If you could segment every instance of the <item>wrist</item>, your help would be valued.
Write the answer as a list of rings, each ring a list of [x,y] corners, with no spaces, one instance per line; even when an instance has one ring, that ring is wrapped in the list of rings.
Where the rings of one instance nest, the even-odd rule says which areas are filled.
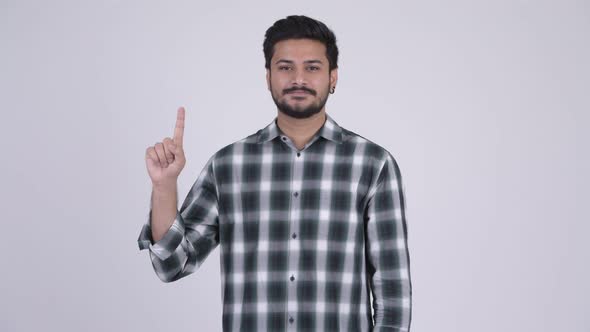
[[[175,182],[163,182],[161,183],[153,183],[153,187],[152,188],[154,193],[168,193],[173,192],[175,193],[177,189],[177,183]]]

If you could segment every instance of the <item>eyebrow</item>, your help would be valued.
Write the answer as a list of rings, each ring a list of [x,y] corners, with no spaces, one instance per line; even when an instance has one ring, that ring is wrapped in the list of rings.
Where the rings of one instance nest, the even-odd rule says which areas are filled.
[[[312,60],[307,60],[303,62],[307,64],[310,63],[316,63],[323,64],[322,60],[314,59]],[[290,63],[290,64],[294,63],[294,61],[285,59],[280,59],[274,63],[277,64],[282,62],[286,63]]]

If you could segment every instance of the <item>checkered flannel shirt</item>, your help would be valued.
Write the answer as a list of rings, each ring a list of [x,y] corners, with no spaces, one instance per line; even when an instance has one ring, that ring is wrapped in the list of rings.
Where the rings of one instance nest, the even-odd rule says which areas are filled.
[[[394,157],[384,148],[353,132],[341,127],[326,113],[325,123],[300,151],[280,129],[275,119],[258,132],[222,148],[209,159],[187,195],[170,228],[158,242],[153,242],[150,225],[151,207],[138,239],[140,250],[148,249],[155,273],[164,282],[172,282],[195,272],[212,251],[220,244],[223,331],[410,331],[412,297],[404,193],[400,170]]]

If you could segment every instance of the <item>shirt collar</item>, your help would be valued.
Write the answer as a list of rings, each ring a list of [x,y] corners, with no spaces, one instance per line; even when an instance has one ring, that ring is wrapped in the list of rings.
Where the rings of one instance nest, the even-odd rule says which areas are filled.
[[[327,139],[338,143],[342,143],[342,128],[325,112],[326,118],[325,123],[321,127],[316,134],[321,136]],[[257,143],[262,143],[271,140],[280,135],[283,135],[283,133],[277,125],[277,121],[278,117],[275,117],[272,122],[262,129],[259,130],[258,133]]]

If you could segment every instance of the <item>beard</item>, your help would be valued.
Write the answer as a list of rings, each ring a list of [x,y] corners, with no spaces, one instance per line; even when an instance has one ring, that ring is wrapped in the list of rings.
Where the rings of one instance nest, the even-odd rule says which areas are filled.
[[[320,112],[325,105],[327,101],[329,95],[328,91],[324,96],[320,96],[321,98],[317,104],[312,104],[306,107],[302,106],[292,106],[287,103],[286,98],[281,101],[272,93],[272,86],[271,88],[271,93],[273,100],[277,107],[279,111],[290,117],[301,119],[308,118]],[[288,89],[282,92],[285,96],[289,91],[298,90],[304,90],[308,92],[313,96],[317,95],[316,92],[309,89],[304,88],[292,89]]]

